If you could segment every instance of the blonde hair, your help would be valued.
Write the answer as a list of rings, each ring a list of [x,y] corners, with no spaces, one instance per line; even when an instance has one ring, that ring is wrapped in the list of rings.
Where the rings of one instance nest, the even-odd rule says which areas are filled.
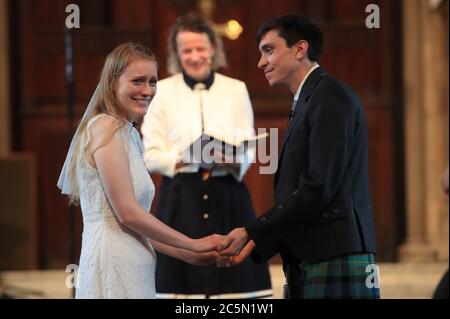
[[[210,22],[201,16],[195,13],[189,13],[189,14],[179,17],[171,28],[168,40],[168,51],[167,64],[168,72],[173,75],[182,71],[182,67],[177,52],[177,35],[182,31],[188,31],[198,33],[206,33],[210,42],[215,49],[215,53],[212,59],[212,70],[216,71],[216,70],[227,67],[227,63],[222,41],[220,37],[216,32],[211,22]]]
[[[128,42],[118,46],[109,53],[105,61],[98,86],[98,94],[95,94],[92,101],[93,104],[91,113],[80,121],[78,129],[78,133],[74,141],[76,146],[70,168],[71,183],[72,193],[69,195],[71,204],[79,204],[79,193],[77,175],[77,160],[81,150],[80,144],[82,136],[86,133],[88,123],[95,116],[102,113],[110,115],[117,120],[112,127],[110,131],[97,147],[92,152],[105,145],[110,141],[116,131],[125,125],[125,111],[120,107],[114,94],[114,86],[116,81],[125,70],[128,65],[137,58],[145,59],[154,62],[157,67],[156,55],[148,48],[138,43]],[[89,145],[85,145],[84,150],[88,148]]]

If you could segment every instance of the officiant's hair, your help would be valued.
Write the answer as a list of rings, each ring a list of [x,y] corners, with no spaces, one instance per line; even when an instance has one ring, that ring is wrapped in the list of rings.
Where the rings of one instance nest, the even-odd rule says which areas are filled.
[[[128,42],[120,45],[113,49],[108,55],[104,63],[97,89],[93,96],[86,112],[90,112],[80,121],[78,130],[79,134],[75,138],[76,148],[73,155],[74,159],[78,158],[78,155],[81,149],[80,144],[81,136],[86,133],[88,121],[97,115],[103,113],[107,114],[115,118],[116,120],[110,131],[96,148],[97,149],[105,145],[110,141],[117,130],[125,125],[125,120],[126,116],[125,112],[120,106],[114,94],[114,87],[117,80],[123,73],[129,64],[138,59],[144,59],[153,62],[157,68],[156,56],[150,49],[138,43]],[[79,193],[76,172],[77,160],[71,162],[70,170],[72,185],[72,194],[70,194],[70,202],[76,204],[79,200]],[[88,149],[89,143],[83,146],[85,150]]]
[[[169,73],[173,75],[182,71],[182,67],[177,52],[177,35],[182,31],[188,31],[196,33],[206,33],[211,44],[215,48],[215,53],[212,59],[212,64],[211,66],[213,70],[217,70],[220,68],[226,68],[227,66],[226,56],[224,51],[223,44],[221,37],[217,34],[211,21],[206,20],[205,18],[194,12],[192,12],[178,18],[175,23],[171,28],[168,38],[168,45],[167,68]]]

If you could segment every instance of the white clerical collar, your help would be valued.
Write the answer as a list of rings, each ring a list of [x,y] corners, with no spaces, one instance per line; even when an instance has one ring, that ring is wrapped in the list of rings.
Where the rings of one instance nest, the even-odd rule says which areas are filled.
[[[299,97],[301,90],[308,77],[315,69],[319,67],[319,64],[318,64],[314,62],[314,64],[308,72],[300,84],[296,93],[294,97],[294,101],[297,101]]]

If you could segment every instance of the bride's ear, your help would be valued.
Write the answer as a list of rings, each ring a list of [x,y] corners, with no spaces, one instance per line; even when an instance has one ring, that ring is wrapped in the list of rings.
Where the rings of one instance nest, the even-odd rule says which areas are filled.
[[[118,84],[118,80],[117,78],[113,80],[111,87],[111,92],[115,98]]]

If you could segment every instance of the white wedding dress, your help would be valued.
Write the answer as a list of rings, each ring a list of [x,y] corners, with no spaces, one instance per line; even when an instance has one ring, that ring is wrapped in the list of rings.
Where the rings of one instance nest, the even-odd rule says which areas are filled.
[[[77,161],[77,175],[80,194],[80,203],[83,216],[83,226],[82,245],[79,269],[77,276],[76,298],[155,298],[155,277],[156,255],[148,239],[123,226],[118,220],[106,196],[97,171],[88,162],[85,157],[84,151],[80,151]],[[145,211],[149,211],[155,190],[153,183],[146,169],[142,158],[143,147],[138,131],[128,123],[117,131],[123,138],[128,156],[130,169],[136,200]],[[89,121],[88,127],[101,116],[109,116],[101,113]],[[89,139],[88,135],[81,138],[81,145],[86,145]]]

